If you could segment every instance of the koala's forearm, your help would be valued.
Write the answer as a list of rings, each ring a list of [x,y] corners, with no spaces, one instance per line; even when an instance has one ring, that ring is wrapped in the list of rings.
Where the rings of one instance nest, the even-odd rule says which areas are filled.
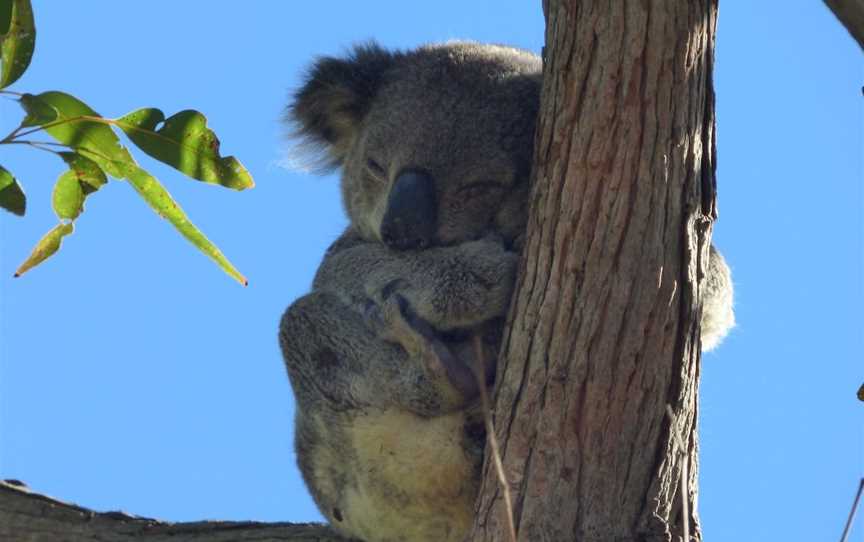
[[[353,305],[361,307],[367,303],[381,301],[381,297],[388,297],[394,288],[410,283],[422,284],[429,281],[424,281],[423,272],[417,273],[414,269],[423,268],[422,262],[434,266],[440,262],[428,262],[429,258],[420,252],[399,252],[391,250],[379,243],[363,240],[349,229],[329,248],[316,274],[312,290],[334,294]]]
[[[365,241],[348,231],[328,251],[314,281],[314,290],[334,293],[353,306],[361,308],[370,302],[383,303],[391,294],[398,293],[404,297],[418,315],[439,330],[446,330],[473,326],[505,314],[515,280],[517,255],[504,249],[502,244],[493,240],[479,240],[452,246],[438,247],[417,251],[394,251],[378,243]]]
[[[367,292],[368,277],[378,267],[389,264],[394,258],[383,246],[363,240],[349,228],[328,250],[313,280],[313,291],[326,292],[336,295],[353,306],[361,307],[368,301]]]
[[[416,283],[408,282],[398,290],[411,304],[417,314],[441,331],[463,328],[472,328],[490,320],[506,316],[515,283],[518,254],[506,251],[500,243],[489,240],[479,240],[448,248],[437,248],[424,251],[421,257],[411,262],[411,276],[423,279]]]

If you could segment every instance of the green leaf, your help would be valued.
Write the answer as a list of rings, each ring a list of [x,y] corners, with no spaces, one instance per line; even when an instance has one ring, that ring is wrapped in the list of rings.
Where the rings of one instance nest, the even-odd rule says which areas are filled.
[[[105,119],[77,98],[59,91],[49,91],[21,101],[29,116],[42,120],[48,117],[43,113],[52,107],[57,113],[56,119],[45,123],[36,122],[59,142],[75,149],[75,153],[64,153],[63,157],[75,173],[77,179],[92,186],[101,185],[98,181],[105,178],[96,171],[67,155],[76,154],[95,163],[96,168],[114,177],[127,179],[146,202],[159,214],[168,220],[180,233],[219,265],[224,271],[244,285],[248,282],[213,243],[191,223],[183,211],[157,179],[140,168],[109,125],[115,121]],[[22,273],[54,252],[49,253],[40,260],[33,259],[39,250],[34,250],[34,254],[22,267]],[[77,216],[71,203],[69,207],[61,210],[68,216]],[[82,191],[84,195],[93,191],[82,185]],[[47,234],[36,248],[48,242]],[[67,232],[57,237],[57,247],[61,237]],[[36,262],[26,266],[32,259]]]
[[[59,142],[73,148],[80,154],[94,161],[107,173],[118,178],[125,178],[127,173],[137,168],[137,164],[109,125],[110,121],[101,117],[92,109],[76,97],[57,91],[48,91],[32,97],[29,101],[30,106],[37,101],[58,111],[56,120],[43,125],[45,130]],[[35,110],[22,101],[22,104],[30,115]]]
[[[26,198],[21,186],[11,173],[0,165],[0,207],[16,215],[21,216],[25,215],[26,205]]]
[[[79,154],[72,152],[59,152],[60,156],[75,174],[77,177],[85,196],[97,190],[107,183],[107,177],[103,170],[93,161]]]
[[[15,272],[14,277],[18,277],[30,269],[38,265],[52,255],[57,252],[61,245],[62,238],[73,232],[74,228],[72,223],[60,224],[51,229],[47,234],[40,239],[29,256],[19,267]]]
[[[20,124],[24,127],[45,125],[57,120],[58,112],[55,108],[33,95],[25,92],[20,98],[19,101],[27,114]]]
[[[3,0],[3,4],[11,3],[11,7],[3,6],[1,23],[9,29],[2,37],[2,44],[0,44],[0,88],[4,88],[13,83],[25,72],[30,63],[34,49],[36,33],[31,5],[29,0]],[[5,22],[8,17],[8,24]]]
[[[9,30],[11,23],[13,2],[10,0],[0,0],[0,35],[7,34]]]
[[[212,259],[228,274],[243,285],[245,286],[249,283],[221,252],[188,218],[184,212],[160,182],[146,171],[138,167],[127,176],[128,180],[149,206],[161,216],[169,221],[181,234],[201,251]]]
[[[52,207],[60,220],[73,220],[79,216],[83,209],[84,195],[81,184],[75,171],[68,170],[61,174],[56,183],[52,193]]]
[[[254,186],[252,177],[242,164],[233,156],[221,157],[219,153],[220,143],[214,132],[207,127],[205,115],[193,110],[184,110],[166,119],[162,111],[154,108],[143,108],[116,119],[116,124],[123,130],[133,143],[148,155],[177,169],[192,178],[238,190],[242,190]]]

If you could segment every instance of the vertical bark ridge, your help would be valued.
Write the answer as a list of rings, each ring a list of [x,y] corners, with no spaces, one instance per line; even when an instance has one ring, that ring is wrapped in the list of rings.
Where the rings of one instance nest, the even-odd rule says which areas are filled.
[[[496,388],[497,435],[508,480],[514,493],[515,516],[520,540],[637,541],[671,540],[681,527],[680,457],[674,453],[673,430],[684,437],[689,455],[691,504],[696,500],[696,403],[699,355],[697,282],[705,270],[714,205],[714,102],[711,75],[717,0],[694,1],[656,0],[618,2],[551,0],[543,3],[547,21],[542,107],[536,135],[534,188],[521,273],[502,352],[503,367]],[[492,468],[487,462],[473,535],[474,540],[506,540],[503,503]],[[677,414],[671,426],[664,412],[668,402]],[[695,511],[689,521],[696,527]]]

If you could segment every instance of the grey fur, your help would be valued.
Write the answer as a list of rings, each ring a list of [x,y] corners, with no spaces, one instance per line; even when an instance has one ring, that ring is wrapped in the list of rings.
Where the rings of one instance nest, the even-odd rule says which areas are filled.
[[[297,401],[296,446],[301,471],[321,511],[342,534],[367,540],[461,540],[471,521],[484,440],[477,404],[470,337],[478,333],[484,337],[485,366],[493,368],[515,279],[517,257],[527,220],[528,181],[541,82],[541,60],[528,52],[505,47],[454,41],[405,53],[386,51],[373,44],[357,47],[344,58],[319,58],[289,109],[288,118],[324,167],[341,167],[343,200],[351,226],[329,249],[314,280],[312,292],[293,303],[281,319],[280,342]],[[734,324],[729,268],[712,246],[702,321],[704,347],[715,346]]]

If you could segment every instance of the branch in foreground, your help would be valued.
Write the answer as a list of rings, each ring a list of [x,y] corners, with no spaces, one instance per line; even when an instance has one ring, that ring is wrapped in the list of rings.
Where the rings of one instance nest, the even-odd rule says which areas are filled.
[[[864,0],[824,0],[826,5],[843,25],[857,42],[862,49],[864,49]]]
[[[0,540],[11,542],[25,541],[32,542],[50,541],[79,542],[111,542],[145,540],[149,542],[168,541],[245,541],[337,542],[345,541],[325,525],[280,523],[207,521],[173,523],[138,517],[119,512],[97,512],[32,492],[19,482],[0,481]]]

